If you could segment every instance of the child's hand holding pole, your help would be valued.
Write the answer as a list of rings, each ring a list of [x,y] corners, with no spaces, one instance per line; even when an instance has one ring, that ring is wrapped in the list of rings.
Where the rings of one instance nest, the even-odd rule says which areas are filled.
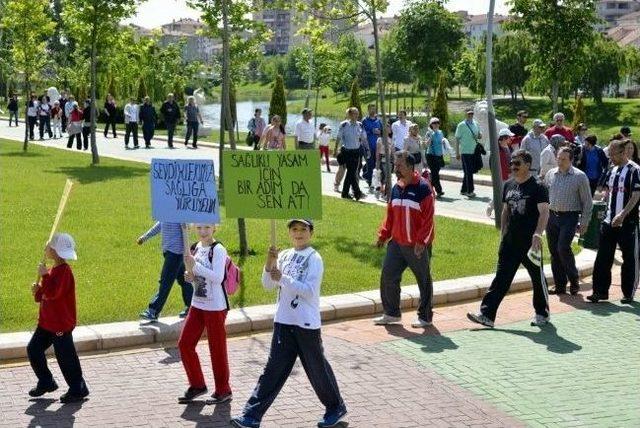
[[[276,266],[278,255],[278,251],[276,247],[274,246],[270,246],[268,250],[267,257],[265,264],[265,270],[269,271],[273,270]]]

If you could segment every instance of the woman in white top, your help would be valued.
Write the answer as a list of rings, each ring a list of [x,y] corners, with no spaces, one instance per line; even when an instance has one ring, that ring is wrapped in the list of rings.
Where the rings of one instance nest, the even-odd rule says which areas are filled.
[[[259,426],[262,418],[280,391],[299,356],[306,373],[315,392],[326,409],[326,413],[318,423],[317,427],[332,427],[337,425],[347,412],[331,367],[324,355],[320,330],[321,320],[319,307],[320,291],[323,273],[323,261],[317,251],[309,245],[313,232],[313,221],[306,219],[293,219],[288,222],[289,234],[294,247],[278,253],[275,247],[270,247],[262,278],[262,284],[267,289],[278,288],[278,299],[270,352],[266,366],[251,396],[245,405],[242,415],[232,419],[231,424],[236,427]]]
[[[329,145],[331,137],[331,128],[324,123],[319,124],[319,129],[316,134],[319,144],[321,160],[324,155],[326,164],[327,172],[331,172],[330,168],[329,159]]]
[[[232,395],[229,380],[229,371],[225,325],[226,316],[229,309],[228,299],[222,283],[224,279],[227,256],[227,250],[213,238],[216,225],[196,225],[199,242],[192,247],[192,254],[185,256],[185,264],[186,268],[185,279],[193,285],[193,298],[178,343],[181,359],[188,377],[189,385],[183,396],[177,400],[181,403],[188,403],[194,398],[207,392],[207,388],[196,349],[197,344],[206,328],[209,348],[215,383],[215,391],[211,399],[207,400],[208,405],[231,401]]]
[[[44,134],[45,128],[50,140],[53,136],[50,124],[50,117],[51,107],[47,101],[47,96],[42,96],[39,103],[37,108],[39,120],[39,139],[44,141]]]

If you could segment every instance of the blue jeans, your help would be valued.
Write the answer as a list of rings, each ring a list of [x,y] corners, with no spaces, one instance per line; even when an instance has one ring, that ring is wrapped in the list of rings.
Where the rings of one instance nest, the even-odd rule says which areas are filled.
[[[370,157],[366,161],[366,168],[363,174],[363,177],[366,181],[369,186],[371,186],[372,180],[373,171],[375,168],[375,162],[376,144],[369,144],[370,152]]]
[[[461,193],[474,193],[474,183],[473,176],[475,167],[474,163],[474,154],[462,154],[461,156],[463,171],[463,178],[461,190]]]
[[[176,254],[169,251],[164,251],[164,261],[159,282],[159,288],[157,293],[151,300],[149,304],[149,310],[158,316],[162,310],[168,297],[173,284],[176,279],[182,290],[182,296],[185,306],[190,307],[193,290],[192,285],[184,280],[185,267],[182,255]]]
[[[324,356],[320,329],[305,329],[297,326],[274,323],[274,328],[268,360],[263,373],[259,378],[258,383],[244,408],[244,416],[260,421],[277,396],[290,374],[297,357],[299,356],[304,369],[315,392],[327,411],[334,411],[344,405],[332,368]]]
[[[571,247],[572,240],[575,234],[579,218],[579,212],[569,212],[558,215],[549,213],[549,219],[546,228],[548,245],[551,258],[551,266],[556,289],[565,289],[568,282],[572,284],[578,284],[579,276],[575,263],[575,259]]]

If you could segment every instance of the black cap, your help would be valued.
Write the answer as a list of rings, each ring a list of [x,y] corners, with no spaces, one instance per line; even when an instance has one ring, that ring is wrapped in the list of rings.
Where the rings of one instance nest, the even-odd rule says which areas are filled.
[[[620,130],[620,133],[624,135],[631,135],[631,131],[630,127],[626,126],[622,126]]]
[[[308,226],[310,230],[314,230],[314,225],[312,220],[310,219],[305,219],[293,218],[295,219],[290,219],[287,224],[288,228],[292,228],[290,227],[295,223],[300,223],[304,224]]]

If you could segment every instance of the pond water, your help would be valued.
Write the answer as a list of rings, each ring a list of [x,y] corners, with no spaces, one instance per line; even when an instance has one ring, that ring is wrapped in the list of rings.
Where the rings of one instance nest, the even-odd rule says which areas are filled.
[[[269,102],[265,101],[243,101],[236,104],[238,118],[238,125],[240,133],[247,132],[247,125],[249,121],[253,116],[256,108],[262,108],[262,118],[268,119]],[[215,130],[220,130],[220,110],[221,106],[218,102],[201,106],[201,111],[205,124]],[[303,116],[297,112],[293,113],[287,113],[286,134],[293,134],[295,125]],[[321,116],[317,118],[317,126],[321,123],[327,123],[332,129],[333,137],[337,132],[339,121]],[[314,119],[312,117],[312,124]]]

